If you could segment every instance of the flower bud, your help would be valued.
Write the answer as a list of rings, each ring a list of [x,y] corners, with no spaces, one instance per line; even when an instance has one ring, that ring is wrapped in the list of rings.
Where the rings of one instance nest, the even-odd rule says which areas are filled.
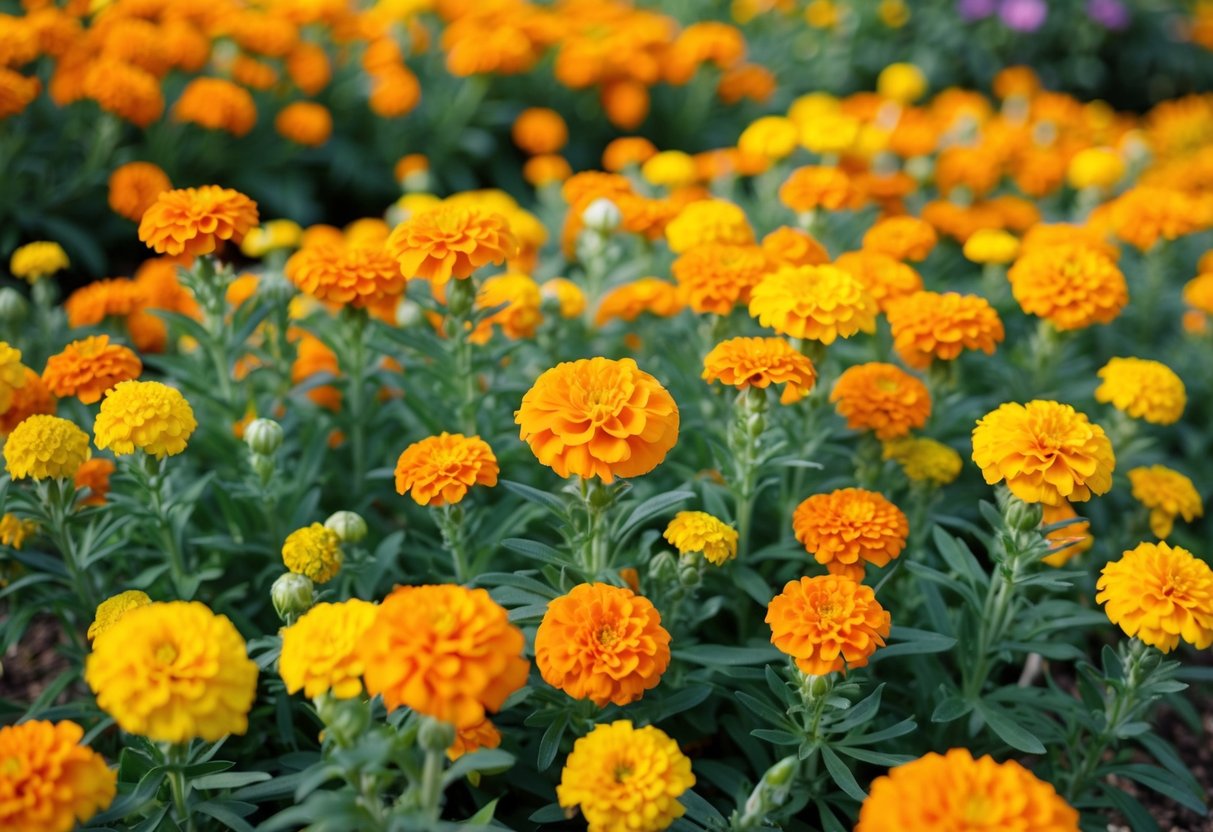
[[[601,234],[609,234],[617,228],[623,219],[620,209],[609,199],[601,197],[592,201],[583,211],[581,217],[586,227]]]
[[[363,540],[368,534],[368,527],[366,521],[357,513],[350,511],[338,511],[331,515],[324,523],[325,527],[336,533],[342,543],[357,543]]]
[[[360,698],[340,699],[327,694],[315,700],[317,712],[326,727],[326,731],[339,746],[349,747],[354,745],[358,739],[364,735],[371,722],[370,704]]]
[[[314,599],[314,584],[308,577],[291,572],[286,572],[276,579],[271,589],[272,602],[277,613],[282,620],[286,621],[297,618],[308,610],[312,606]]]
[[[1014,530],[1025,532],[1034,531],[1040,526],[1043,514],[1042,507],[1038,504],[1030,504],[1012,495],[1008,497],[1004,507],[1004,518],[1008,527]]]
[[[284,431],[280,424],[275,421],[264,418],[258,418],[249,423],[245,428],[244,439],[246,444],[253,453],[263,456],[272,456],[280,447],[284,438]]]
[[[449,748],[456,738],[456,731],[453,725],[438,720],[431,717],[425,717],[421,722],[418,736],[419,744],[424,750],[434,752],[444,752]]]
[[[409,328],[417,325],[424,321],[424,312],[419,304],[406,298],[402,298],[398,304],[395,311],[395,316],[397,325],[402,328]]]
[[[11,325],[20,323],[25,319],[28,312],[28,304],[24,297],[15,289],[11,287],[4,287],[0,292],[0,324],[7,324]]]
[[[474,308],[476,290],[470,278],[450,280],[446,285],[446,303],[448,312],[454,317],[463,317],[469,314]]]

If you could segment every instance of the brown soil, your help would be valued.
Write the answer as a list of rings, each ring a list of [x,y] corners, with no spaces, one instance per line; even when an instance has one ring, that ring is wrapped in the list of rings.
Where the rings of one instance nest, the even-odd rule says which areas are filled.
[[[0,660],[0,698],[23,704],[32,703],[58,675],[67,669],[68,663],[57,648],[63,643],[63,635],[58,621],[49,615],[33,619],[22,640],[12,647]],[[0,616],[0,627],[4,619]]]

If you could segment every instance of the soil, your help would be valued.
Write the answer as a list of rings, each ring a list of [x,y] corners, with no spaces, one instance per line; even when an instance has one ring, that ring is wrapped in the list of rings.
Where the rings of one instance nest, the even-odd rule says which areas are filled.
[[[0,660],[0,698],[21,704],[31,704],[58,675],[67,669],[68,662],[58,649],[63,642],[63,634],[58,621],[51,616],[37,617],[31,622],[22,640],[11,648]],[[0,628],[4,617],[0,614]]]

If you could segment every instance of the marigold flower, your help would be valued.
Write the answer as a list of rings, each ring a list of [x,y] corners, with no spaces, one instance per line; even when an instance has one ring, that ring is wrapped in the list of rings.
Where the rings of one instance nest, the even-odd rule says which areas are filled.
[[[492,722],[486,718],[478,724],[457,730],[455,740],[446,752],[448,759],[454,761],[466,754],[475,752],[481,749],[494,749],[500,746],[502,739],[500,732]]]
[[[913,64],[901,62],[888,65],[878,74],[876,87],[879,95],[902,104],[910,104],[923,96],[927,90],[928,82],[922,70]]]
[[[656,147],[647,139],[642,137],[620,137],[610,141],[604,149],[602,159],[603,168],[608,171],[615,172],[623,171],[631,167],[641,165],[658,152]]]
[[[1172,188],[1138,185],[1121,194],[1116,200],[1107,204],[1107,219],[1116,236],[1144,252],[1153,247],[1160,239],[1171,240],[1206,229],[1213,223],[1213,214],[1207,200],[1201,196]]]
[[[561,318],[570,319],[578,317],[585,311],[586,303],[585,294],[577,284],[567,278],[557,277],[544,282],[540,288],[541,296],[544,301],[555,300]]]
[[[343,564],[344,556],[340,546],[340,539],[337,534],[320,523],[313,524],[296,530],[288,535],[282,546],[282,555],[284,564],[291,572],[305,576],[317,583],[326,583],[337,575]]]
[[[1046,537],[1050,546],[1051,553],[1042,559],[1045,564],[1057,568],[1064,566],[1068,561],[1091,548],[1095,540],[1090,532],[1090,522],[1079,517],[1070,502],[1064,501],[1057,505],[1043,505],[1041,525],[1043,527],[1068,520],[1082,520],[1047,533]]]
[[[508,696],[526,683],[529,665],[521,655],[526,641],[521,631],[509,622],[507,612],[493,601],[484,589],[468,589],[454,584],[396,588],[378,607],[375,618],[359,644],[358,655],[365,669],[364,678],[369,695],[382,695],[389,710],[404,706],[462,729],[484,721],[487,711],[497,712]]]
[[[1213,271],[1206,273],[1202,273],[1185,284],[1182,294],[1184,302],[1195,309],[1213,315]]]
[[[1150,524],[1152,532],[1159,538],[1164,540],[1170,535],[1176,517],[1182,516],[1185,522],[1190,522],[1204,514],[1202,500],[1191,479],[1179,472],[1161,465],[1153,465],[1148,467],[1137,467],[1128,472],[1133,497],[1150,510]]]
[[[737,147],[743,153],[764,157],[771,160],[781,160],[792,154],[798,146],[799,131],[796,125],[784,116],[763,116],[748,125],[739,136]]]
[[[164,101],[159,81],[156,76],[134,65],[112,58],[103,57],[87,64],[82,78],[81,95],[95,101],[103,109],[144,129],[163,114]]]
[[[24,377],[22,386],[13,388],[3,380],[4,371],[0,368],[0,403],[8,400],[8,408],[0,414],[0,437],[7,436],[22,422],[31,416],[41,414],[54,414],[58,402],[51,394],[39,375],[29,368],[21,366]]]
[[[816,372],[810,360],[781,338],[739,337],[718,343],[704,359],[704,370],[701,377],[709,383],[716,381],[745,390],[748,386],[763,389],[774,384],[784,384],[780,402],[790,404],[800,400],[810,392],[816,382]]]
[[[258,221],[257,204],[237,191],[210,185],[197,188],[172,190],[161,193],[143,215],[139,227],[139,239],[157,252],[172,256],[185,255],[190,257],[213,253],[221,241],[229,240],[238,243]]]
[[[146,593],[140,590],[128,590],[105,599],[96,609],[94,619],[87,632],[87,636],[90,642],[109,630],[127,613],[135,609],[151,604],[151,599]]]
[[[872,653],[884,644],[891,628],[891,616],[877,601],[873,589],[843,575],[831,574],[789,581],[781,593],[770,601],[765,619],[772,629],[771,641],[779,650],[792,657],[800,671],[810,675],[822,675],[866,666]]]
[[[69,420],[49,415],[37,414],[25,419],[9,435],[4,445],[6,468],[13,480],[29,478],[38,479],[69,479],[90,454],[88,435]]]
[[[887,775],[876,778],[861,807],[855,832],[884,832],[897,829],[967,830],[980,828],[1006,830],[1019,829],[1035,832],[1079,832],[1079,815],[1057,793],[1052,785],[1037,778],[1014,760],[999,764],[989,755],[975,760],[967,749],[951,749],[944,755],[933,753],[893,769]]]
[[[680,288],[666,280],[654,277],[645,277],[613,288],[601,298],[594,320],[596,326],[603,326],[612,320],[633,321],[642,313],[648,313],[663,317],[671,317],[679,313],[685,306]]]
[[[816,340],[828,346],[838,338],[848,338],[860,331],[871,333],[875,330],[876,302],[864,289],[861,283],[848,272],[832,265],[795,267],[784,266],[761,280],[751,293],[748,312],[761,323],[788,337]]]
[[[200,602],[153,603],[130,610],[94,640],[93,651],[86,659],[85,680],[96,695],[99,707],[115,719],[121,729],[157,742],[182,743],[197,739],[214,742],[229,734],[243,734],[248,728],[248,714],[256,694],[258,666],[248,658],[245,642],[227,616],[217,615]]]
[[[70,266],[70,262],[66,253],[58,243],[46,241],[31,242],[18,248],[11,255],[9,267],[13,276],[24,279],[31,284],[42,278],[50,276]]]
[[[1115,185],[1124,175],[1126,168],[1125,161],[1116,150],[1106,147],[1085,148],[1074,155],[1068,163],[1067,178],[1071,186],[1077,189],[1093,188],[1108,189]]]
[[[719,567],[736,556],[739,536],[738,531],[726,523],[705,512],[697,511],[679,511],[670,522],[662,535],[683,555],[702,553],[707,561]]]
[[[914,268],[886,254],[874,251],[862,250],[841,254],[832,265],[853,275],[876,302],[882,312],[886,312],[893,303],[923,289],[922,279]]]
[[[1006,403],[980,419],[972,432],[973,460],[981,469],[986,482],[991,485],[1004,480],[1011,492],[1025,502],[1057,505],[1063,500],[1082,502],[1111,489],[1115,458],[1111,444],[1102,428],[1069,405],[1051,401],[1035,400],[1026,404]]]
[[[790,209],[799,213],[806,213],[821,209],[836,211],[859,207],[862,197],[849,176],[839,168],[831,166],[802,166],[793,171],[779,189],[779,200]]]
[[[609,484],[617,477],[626,478],[643,475],[659,465],[678,439],[679,409],[671,396],[654,377],[640,370],[632,358],[617,360],[598,357],[562,363],[542,373],[524,396],[514,422],[520,426],[520,438],[527,441],[536,457],[560,476],[598,477]]]
[[[41,81],[36,77],[25,76],[18,72],[0,66],[0,119],[4,119],[22,112],[36,99],[42,88]]]
[[[70,328],[77,328],[95,325],[110,317],[122,317],[137,312],[144,303],[142,292],[134,281],[126,278],[113,278],[95,281],[72,292],[64,302],[64,306]]]
[[[912,428],[923,427],[931,412],[930,393],[923,382],[892,364],[870,362],[850,367],[839,376],[830,395],[830,402],[836,403],[838,411],[847,421],[847,426],[853,430],[872,430],[880,440],[894,439],[908,434]]]
[[[672,265],[673,274],[686,297],[688,305],[694,312],[727,315],[740,303],[748,303],[753,289],[773,267],[763,249],[753,245],[708,244],[694,248],[680,255]]]
[[[1015,236],[1001,229],[982,229],[970,236],[965,242],[963,248],[964,256],[971,261],[980,264],[1004,264],[1014,260],[1020,249],[1020,242]]]
[[[919,291],[893,302],[886,311],[897,352],[906,363],[915,368],[926,369],[933,359],[953,360],[966,350],[979,350],[990,355],[1006,335],[1001,319],[987,300],[979,296]]]
[[[587,822],[588,832],[662,832],[686,812],[678,798],[696,783],[690,759],[683,754],[675,741],[654,725],[636,729],[629,720],[619,720],[609,724],[597,724],[589,734],[577,740],[565,763],[557,790],[558,803],[567,810],[579,807]]]
[[[500,264],[517,252],[518,244],[504,217],[497,213],[486,213],[457,206],[441,206],[413,216],[396,227],[389,236],[386,246],[388,252],[399,261],[402,272],[407,276],[427,279],[436,285],[444,285],[452,278],[461,279],[469,277],[475,270],[489,263]]]
[[[358,651],[358,644],[376,616],[376,605],[357,599],[353,599],[338,603],[318,603],[294,623],[282,630],[282,649],[278,664],[278,671],[291,695],[302,690],[307,697],[314,698],[328,693],[341,700],[358,696],[362,690],[362,675],[365,669]]]
[[[1124,276],[1116,265],[1097,250],[1081,244],[1065,244],[1026,250],[1008,271],[1013,295],[1025,312],[1044,318],[1061,330],[1079,329],[1098,323],[1108,323],[1117,317],[1128,302],[1128,289]]]
[[[1128,636],[1135,637],[1165,653],[1173,651],[1181,638],[1201,651],[1213,644],[1213,571],[1207,563],[1182,547],[1172,547],[1164,542],[1154,543],[1143,542],[1134,549],[1125,551],[1120,559],[1105,564],[1097,583],[1096,603],[1105,604],[1105,611],[1112,623],[1118,624]]]
[[[674,149],[656,153],[644,161],[641,168],[641,175],[649,184],[671,188],[683,187],[693,183],[696,178],[696,169],[693,159],[686,153]]]
[[[880,220],[864,234],[862,246],[864,250],[885,254],[899,261],[907,260],[916,261],[924,260],[933,249],[937,241],[936,231],[927,223],[917,217],[899,216]]]
[[[908,522],[903,512],[879,493],[855,488],[845,488],[826,494],[813,495],[798,504],[793,516],[794,536],[820,564],[825,565],[831,574],[844,576],[856,581],[862,580],[866,562],[883,568],[904,549],[909,531]]]
[[[336,353],[325,343],[310,333],[297,329],[289,331],[289,336],[297,339],[296,356],[291,368],[291,379],[293,384],[301,384],[316,375],[325,374],[335,377],[341,375]],[[333,411],[340,410],[342,399],[342,391],[333,384],[311,386],[307,391],[307,397],[317,405]]]
[[[124,345],[110,344],[108,335],[90,337],[70,343],[59,353],[48,359],[42,378],[50,391],[58,397],[76,396],[84,404],[93,404],[118,383],[137,378],[142,371],[142,363],[136,354]]]
[[[517,340],[532,338],[542,320],[542,299],[540,287],[529,275],[513,272],[487,278],[477,292],[475,307],[479,310],[502,308],[479,321],[468,339],[474,343],[483,344],[489,340],[495,325],[509,339]]]
[[[115,169],[108,179],[108,204],[116,214],[138,223],[146,211],[156,200],[161,193],[171,190],[172,186],[169,177],[160,167],[149,162],[136,161],[125,164]]]
[[[1108,403],[1132,417],[1156,424],[1168,425],[1177,422],[1182,416],[1187,400],[1185,385],[1176,373],[1160,362],[1132,357],[1114,357],[1097,372],[1102,382],[1095,392],[1095,399],[1102,403]]]
[[[0,341],[0,412],[6,412],[11,408],[15,392],[25,386],[27,377],[26,368],[21,362],[22,355],[21,351],[13,347],[6,342]]]
[[[930,438],[904,436],[882,444],[882,458],[886,460],[895,460],[909,479],[915,482],[929,482],[940,486],[948,484],[956,479],[962,468],[962,459],[959,453],[949,446]]]
[[[159,382],[149,381],[123,381],[110,390],[103,401],[94,425],[94,436],[97,447],[101,449],[109,448],[118,456],[130,455],[139,449],[160,459],[182,453],[197,425],[192,409],[180,391]]]
[[[0,727],[0,759],[4,764],[0,771],[0,827],[13,832],[69,832],[109,806],[116,794],[116,772],[108,768],[102,756],[81,743],[84,733],[80,725],[70,721],[52,722],[41,720],[30,720],[20,724]]]
[[[275,117],[275,130],[283,137],[298,144],[310,147],[319,147],[327,142],[332,132],[333,125],[332,116],[327,108],[317,102],[299,101],[285,106]]]
[[[780,265],[802,266],[807,265],[821,265],[829,262],[829,254],[823,245],[808,233],[788,226],[780,226],[765,236],[761,242],[761,247],[771,261]]]
[[[74,486],[78,492],[87,490],[89,494],[79,501],[85,506],[105,505],[110,488],[110,478],[115,469],[115,465],[111,460],[101,457],[94,457],[81,464],[74,474]]]
[[[11,513],[5,513],[0,518],[0,544],[11,547],[17,550],[21,549],[25,540],[37,533],[39,527],[37,521],[22,519]]]
[[[371,110],[377,115],[383,118],[397,118],[406,115],[416,108],[421,99],[421,88],[419,78],[405,64],[386,68],[371,76],[372,88],[369,103]]]
[[[568,161],[563,156],[552,154],[547,154],[532,157],[525,162],[523,168],[523,177],[528,183],[537,188],[542,188],[552,185],[562,183],[572,175],[572,169]]]
[[[173,114],[174,121],[196,124],[207,129],[225,131],[241,138],[251,131],[257,120],[256,104],[248,90],[228,80],[218,78],[198,77],[190,81],[183,90],[174,107]]]
[[[399,295],[404,291],[407,280],[394,256],[376,247],[316,246],[302,248],[289,258],[285,266],[285,275],[300,289],[323,302],[365,307]]]
[[[396,493],[410,495],[418,505],[437,506],[459,503],[474,485],[496,486],[499,470],[497,460],[490,446],[478,436],[467,437],[463,435],[443,432],[411,444],[399,457],[395,469]]]
[[[516,145],[525,152],[533,156],[560,152],[568,140],[568,129],[562,117],[552,109],[540,107],[532,107],[522,111],[515,120],[512,127],[512,137]]]

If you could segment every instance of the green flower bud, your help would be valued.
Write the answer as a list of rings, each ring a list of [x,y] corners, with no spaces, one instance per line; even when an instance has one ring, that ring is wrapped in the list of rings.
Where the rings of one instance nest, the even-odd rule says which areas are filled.
[[[283,621],[293,620],[305,613],[312,606],[314,599],[314,584],[308,577],[287,571],[276,580],[271,589],[272,602],[277,613]]]
[[[1014,530],[1026,532],[1036,530],[1040,525],[1043,514],[1042,507],[1038,504],[1030,504],[1012,495],[1007,498],[1003,510],[1004,518],[1008,527]]]
[[[337,511],[324,522],[325,527],[336,533],[340,539],[342,543],[357,543],[365,539],[368,533],[367,522],[358,514],[351,511]]]
[[[426,717],[421,721],[418,738],[420,746],[427,751],[438,752],[444,752],[449,748],[456,738],[456,731],[453,725],[435,719],[431,717]]]
[[[359,698],[339,699],[327,694],[314,700],[317,712],[326,727],[326,736],[330,736],[339,746],[350,747],[365,733],[371,722],[370,703]]]
[[[459,318],[465,317],[471,313],[474,307],[476,292],[476,288],[470,278],[464,279],[453,279],[446,284],[446,292],[447,308],[450,315]]]
[[[284,437],[284,431],[280,424],[270,419],[258,418],[249,423],[245,428],[244,439],[246,444],[253,453],[262,456],[272,456],[281,447]]]
[[[18,324],[25,320],[28,313],[28,303],[19,291],[11,287],[4,287],[0,292],[0,324],[7,324],[11,325]]]

